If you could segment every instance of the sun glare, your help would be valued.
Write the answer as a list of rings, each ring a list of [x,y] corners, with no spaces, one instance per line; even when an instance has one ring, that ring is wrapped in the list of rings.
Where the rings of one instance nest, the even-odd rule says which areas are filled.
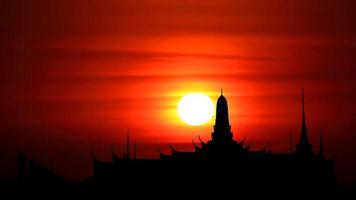
[[[209,96],[206,95],[202,93],[189,93],[182,97],[180,101],[179,102],[177,110],[178,110],[178,114],[181,120],[186,123],[193,126],[198,126],[206,123],[213,117],[214,111],[214,106],[212,101]]]

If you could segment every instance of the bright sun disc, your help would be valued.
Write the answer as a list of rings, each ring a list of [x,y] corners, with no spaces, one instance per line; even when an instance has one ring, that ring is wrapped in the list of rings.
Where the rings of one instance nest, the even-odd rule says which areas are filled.
[[[178,105],[178,113],[181,120],[190,125],[194,126],[198,126],[208,122],[213,116],[214,112],[214,106],[212,101],[207,95],[200,93],[190,93],[183,96]]]

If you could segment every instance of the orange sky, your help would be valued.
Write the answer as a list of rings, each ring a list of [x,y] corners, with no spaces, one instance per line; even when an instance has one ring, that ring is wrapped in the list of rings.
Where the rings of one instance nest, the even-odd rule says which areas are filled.
[[[91,169],[85,165],[90,165],[89,151],[94,150],[103,156],[107,156],[111,144],[117,145],[123,140],[126,130],[130,129],[134,138],[139,142],[159,143],[166,142],[189,142],[199,134],[208,141],[214,120],[202,127],[190,127],[180,122],[176,113],[177,102],[184,93],[196,91],[205,92],[215,101],[222,87],[229,102],[231,124],[236,139],[246,138],[260,146],[268,144],[276,151],[287,151],[289,132],[299,135],[300,119],[300,89],[305,87],[307,116],[311,140],[317,149],[320,128],[324,128],[328,156],[334,155],[341,164],[337,165],[339,171],[346,171],[356,177],[356,173],[351,169],[356,168],[355,130],[355,103],[356,97],[355,64],[356,48],[355,3],[347,0],[291,0],[253,1],[218,0],[165,1],[153,0],[111,0],[93,1],[66,0],[62,1],[42,0],[31,1],[7,0],[0,2],[0,109],[0,148],[3,162],[13,161],[17,151],[23,150],[40,159],[60,172],[74,178],[87,176]],[[13,168],[13,164],[6,164],[0,175],[6,174]],[[83,173],[73,168],[85,168]]]

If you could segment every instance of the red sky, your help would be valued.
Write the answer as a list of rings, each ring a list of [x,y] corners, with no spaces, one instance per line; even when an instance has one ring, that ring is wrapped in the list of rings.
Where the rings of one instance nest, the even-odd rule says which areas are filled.
[[[231,124],[236,139],[246,138],[258,147],[269,144],[274,151],[288,151],[288,138],[291,131],[298,138],[300,123],[300,89],[305,88],[308,125],[311,140],[316,151],[318,147],[319,128],[324,128],[327,155],[335,157],[337,169],[341,180],[348,183],[356,179],[356,144],[355,140],[356,100],[356,36],[355,15],[356,3],[348,0],[278,0],[262,1],[210,0],[170,1],[148,0],[103,0],[99,1],[61,0],[5,0],[0,2],[0,152],[1,160],[0,181],[13,172],[16,151],[25,151],[66,176],[73,178],[83,178],[91,173],[90,150],[94,150],[103,158],[110,157],[110,145],[121,146],[126,130],[130,129],[135,140],[140,143],[189,143],[199,135],[207,141],[212,130],[213,120],[204,126],[192,128],[182,123],[176,113],[177,102],[184,93],[195,91],[205,92],[215,101],[222,87],[229,102]],[[141,150],[146,155],[148,150]]]

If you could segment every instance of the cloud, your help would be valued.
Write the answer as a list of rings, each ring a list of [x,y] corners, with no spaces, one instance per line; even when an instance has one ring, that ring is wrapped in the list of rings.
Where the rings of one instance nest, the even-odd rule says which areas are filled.
[[[114,35],[135,35],[140,36],[185,33],[225,33],[238,35],[245,34],[254,34],[262,36],[279,35],[329,35],[348,34],[356,28],[353,23],[355,3],[347,0],[337,1],[326,0],[301,1],[295,0],[286,2],[282,0],[270,1],[259,1],[255,0],[246,2],[226,0],[216,2],[211,0],[205,1],[180,1],[176,0],[168,2],[145,0],[132,2],[127,0],[119,1],[110,0],[98,1],[89,0],[84,3],[78,0],[66,0],[59,2],[43,0],[31,1],[6,0],[2,2],[1,16],[2,28],[1,35],[14,39],[18,37],[43,39],[50,38],[76,37],[74,38]]]

